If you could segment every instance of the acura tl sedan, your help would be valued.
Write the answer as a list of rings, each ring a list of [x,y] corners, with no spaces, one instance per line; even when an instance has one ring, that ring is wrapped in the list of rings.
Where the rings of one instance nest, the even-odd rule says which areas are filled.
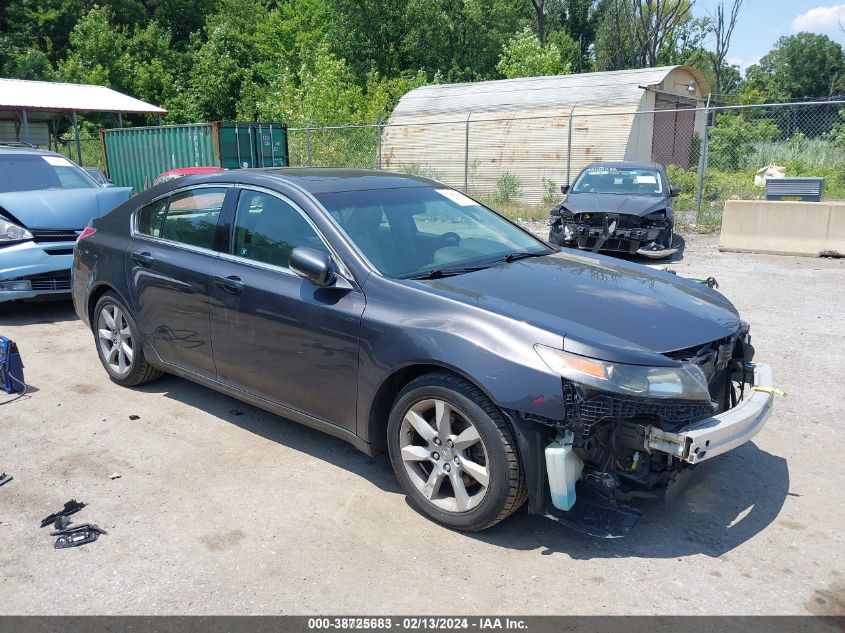
[[[388,450],[395,473],[415,509],[443,525],[460,530],[481,530],[502,521],[527,501],[529,510],[599,537],[618,537],[630,530],[641,514],[633,500],[675,491],[695,465],[743,444],[762,428],[773,404],[769,367],[754,363],[748,328],[730,302],[717,291],[667,273],[589,253],[561,252],[460,192],[424,178],[373,171],[285,168],[187,177],[155,186],[90,224],[76,243],[73,276],[74,308],[91,329],[102,366],[114,382],[129,387],[156,379],[167,371],[346,440],[369,455]]]

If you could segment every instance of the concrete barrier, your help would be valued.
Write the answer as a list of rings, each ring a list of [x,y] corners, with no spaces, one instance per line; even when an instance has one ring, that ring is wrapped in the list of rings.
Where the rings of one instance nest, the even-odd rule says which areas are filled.
[[[807,256],[834,255],[845,256],[845,202],[809,202],[746,200],[728,200],[725,206],[722,221],[719,247],[720,251],[751,252]]]

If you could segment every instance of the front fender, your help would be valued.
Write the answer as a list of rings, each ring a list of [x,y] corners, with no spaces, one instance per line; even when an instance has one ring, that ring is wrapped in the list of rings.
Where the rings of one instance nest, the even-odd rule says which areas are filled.
[[[382,385],[399,370],[414,365],[434,365],[454,371],[480,388],[500,409],[517,411],[552,420],[565,418],[561,378],[549,370],[533,348],[537,343],[562,349],[562,337],[522,322],[402,285],[381,278],[366,288],[367,304],[362,320],[358,386],[358,434],[368,442],[370,409]]]

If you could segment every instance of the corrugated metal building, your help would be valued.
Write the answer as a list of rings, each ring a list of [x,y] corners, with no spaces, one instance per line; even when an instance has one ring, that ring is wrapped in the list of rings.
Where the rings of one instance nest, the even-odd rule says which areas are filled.
[[[692,67],[666,67],[443,85],[424,86],[407,93],[397,104],[384,131],[380,156],[382,168],[415,172],[479,194],[492,194],[505,173],[515,175],[521,185],[520,198],[527,203],[540,203],[547,191],[567,182],[567,171],[573,179],[584,165],[599,160],[651,161],[689,168],[696,157],[695,133],[703,131],[703,115],[694,108],[703,107],[709,88],[703,75]]]
[[[54,144],[58,150],[58,132],[60,119],[68,115],[74,128],[78,161],[82,161],[77,120],[77,112],[114,113],[120,122],[123,114],[133,113],[160,116],[167,114],[165,110],[103,86],[0,78],[0,142],[23,142],[52,149]]]

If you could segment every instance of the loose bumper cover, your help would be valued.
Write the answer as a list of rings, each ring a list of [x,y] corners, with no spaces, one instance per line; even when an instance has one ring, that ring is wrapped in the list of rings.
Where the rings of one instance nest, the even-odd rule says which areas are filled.
[[[649,431],[646,440],[646,448],[669,454],[690,464],[696,464],[734,449],[753,438],[764,426],[771,412],[775,393],[772,384],[772,373],[769,365],[755,364],[748,367],[753,373],[753,380],[743,399],[730,409],[720,414],[698,421],[676,433],[669,433],[653,427]]]

